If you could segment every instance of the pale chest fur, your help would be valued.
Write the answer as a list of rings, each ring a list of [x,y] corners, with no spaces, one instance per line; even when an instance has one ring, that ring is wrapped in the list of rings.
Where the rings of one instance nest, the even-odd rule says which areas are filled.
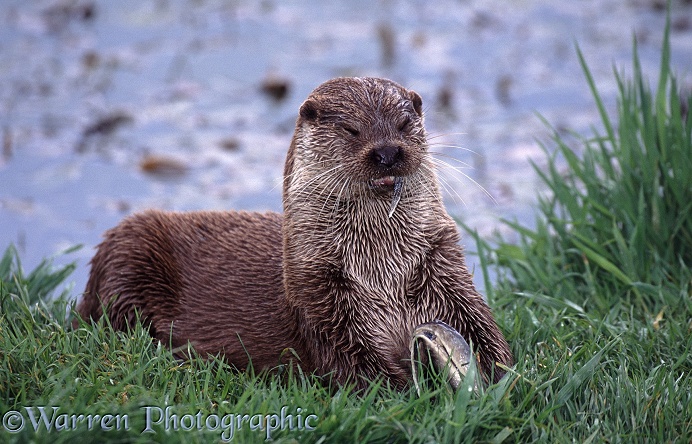
[[[287,275],[294,277],[300,273],[300,282],[312,282],[320,286],[313,292],[306,292],[306,287],[296,286],[288,293],[293,303],[305,309],[304,316],[322,335],[317,338],[329,338],[327,347],[339,349],[360,363],[349,361],[351,365],[362,365],[372,369],[396,367],[402,372],[408,372],[409,346],[412,329],[417,325],[439,318],[441,303],[430,301],[430,295],[440,299],[446,296],[439,291],[422,291],[431,281],[430,257],[438,238],[441,226],[453,223],[442,207],[428,198],[413,198],[409,195],[402,199],[392,217],[388,217],[389,199],[373,197],[336,202],[304,201],[293,207],[286,237],[290,264],[297,264]]]
[[[338,258],[347,291],[336,301],[340,310],[350,315],[350,328],[358,332],[358,338],[370,349],[379,349],[379,355],[391,362],[403,350],[407,350],[411,330],[414,326],[434,319],[437,314],[428,312],[430,305],[417,294],[431,248],[427,234],[429,228],[424,220],[415,224],[410,219],[411,211],[402,211],[391,218],[386,217],[386,204],[377,209],[379,202],[371,201],[367,212],[362,210],[346,219],[335,221],[332,233],[335,241],[332,245]]]

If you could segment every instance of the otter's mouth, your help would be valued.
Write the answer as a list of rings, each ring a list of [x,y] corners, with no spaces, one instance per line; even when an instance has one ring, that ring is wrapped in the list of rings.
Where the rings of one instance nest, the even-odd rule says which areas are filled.
[[[371,187],[378,188],[383,188],[394,187],[396,182],[402,180],[402,178],[397,176],[387,176],[375,179],[370,179],[369,183]]]
[[[400,176],[386,176],[384,177],[370,180],[369,183],[371,187],[381,189],[392,189],[392,199],[390,204],[390,208],[388,212],[388,217],[391,218],[394,213],[401,198],[404,182],[404,178]]]

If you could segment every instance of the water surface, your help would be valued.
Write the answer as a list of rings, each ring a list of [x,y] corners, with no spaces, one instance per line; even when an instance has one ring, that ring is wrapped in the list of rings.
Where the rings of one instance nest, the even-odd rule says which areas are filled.
[[[422,94],[434,150],[451,157],[441,157],[469,177],[448,167],[444,173],[449,211],[487,236],[502,228],[500,216],[531,223],[534,200],[540,187],[529,161],[544,162],[537,140],[547,142],[549,134],[536,112],[563,131],[589,134],[598,117],[574,51],[575,41],[581,46],[610,111],[615,111],[614,65],[629,71],[633,36],[638,39],[644,71],[655,81],[665,14],[656,1],[589,0],[562,2],[534,0],[500,1],[269,1],[158,0],[154,1],[58,0],[44,1],[4,0],[0,6],[0,129],[3,143],[0,155],[0,248],[14,242],[20,250],[25,270],[73,244],[85,244],[80,252],[58,261],[77,260],[76,291],[82,291],[88,271],[87,263],[102,232],[127,215],[150,207],[174,210],[217,209],[280,210],[280,184],[283,162],[299,105],[313,88],[328,78],[344,75],[387,76]],[[672,63],[689,89],[692,63],[691,5],[681,0],[673,4]],[[288,86],[286,96],[279,101],[262,91],[265,83]]]

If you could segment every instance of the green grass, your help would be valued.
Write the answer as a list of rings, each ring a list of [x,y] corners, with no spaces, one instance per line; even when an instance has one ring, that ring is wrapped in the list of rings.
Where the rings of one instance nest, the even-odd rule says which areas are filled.
[[[666,31],[658,85],[653,94],[643,79],[635,51],[632,81],[616,73],[620,89],[617,121],[610,121],[581,53],[582,64],[602,118],[603,133],[582,140],[581,153],[578,157],[557,134],[545,148],[550,154],[548,171],[537,170],[553,194],[541,200],[535,229],[509,224],[522,236],[518,245],[498,239],[491,243],[476,236],[483,272],[495,266],[499,276],[494,286],[487,285],[489,301],[518,361],[505,379],[477,395],[466,389],[451,394],[443,385],[428,387],[419,398],[413,389],[399,393],[377,383],[360,395],[304,374],[269,375],[235,371],[218,359],[178,362],[139,326],[129,333],[114,332],[106,325],[69,327],[69,291],[53,295],[74,267],[53,268],[48,260],[27,276],[23,274],[15,251],[10,247],[0,261],[0,436],[0,442],[220,442],[223,430],[205,430],[234,415],[263,415],[271,423],[282,409],[296,421],[293,430],[275,430],[271,435],[275,442],[628,442],[690,442],[692,438],[692,262],[692,141],[692,117],[680,110],[692,108],[692,95],[681,99],[669,65],[668,35]],[[175,431],[153,424],[153,433],[145,433],[147,406],[157,412],[169,406],[179,422]],[[59,407],[50,433],[43,424],[35,432],[27,408],[37,415],[39,406]],[[105,422],[114,430],[104,431],[98,422],[89,429],[85,418],[74,430],[56,430],[80,415],[120,415]],[[264,442],[267,432],[245,424],[233,434],[233,442]],[[297,416],[313,415],[314,430],[298,427]],[[16,423],[15,410],[24,418],[24,429],[16,434],[6,430]],[[199,432],[193,423],[197,417],[211,422]]]

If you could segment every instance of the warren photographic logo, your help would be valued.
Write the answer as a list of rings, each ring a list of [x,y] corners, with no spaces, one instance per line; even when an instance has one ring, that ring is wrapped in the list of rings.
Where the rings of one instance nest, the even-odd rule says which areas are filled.
[[[164,431],[168,433],[200,431],[218,433],[222,442],[230,442],[243,428],[261,434],[269,441],[276,432],[283,431],[301,432],[314,430],[320,420],[316,414],[309,414],[299,407],[292,410],[285,406],[278,412],[266,414],[241,414],[229,413],[225,414],[207,413],[200,410],[193,414],[179,414],[170,406],[163,408],[155,406],[146,406],[141,408],[141,421],[137,422],[137,428],[141,423],[141,429],[134,432],[155,434]],[[2,430],[11,433],[18,433],[28,429],[36,432],[65,432],[83,430],[108,432],[113,431],[131,431],[135,426],[130,414],[86,414],[61,412],[60,407],[48,406],[37,406],[4,412],[2,419]]]

